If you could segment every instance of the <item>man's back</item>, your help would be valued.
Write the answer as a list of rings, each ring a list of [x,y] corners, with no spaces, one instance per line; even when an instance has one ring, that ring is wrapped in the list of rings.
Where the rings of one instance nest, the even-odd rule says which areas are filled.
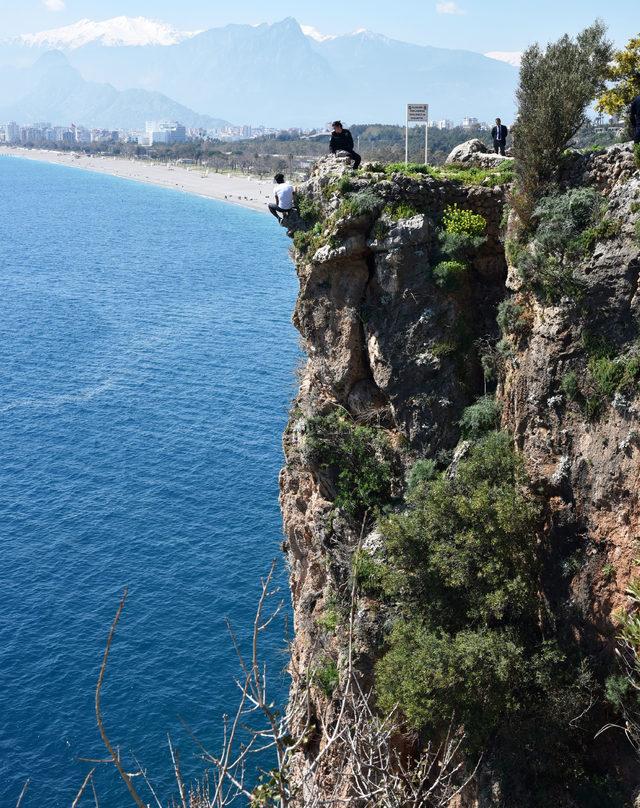
[[[293,206],[293,198],[294,190],[292,185],[288,181],[274,185],[274,194],[278,202],[279,208],[283,210],[290,210]]]

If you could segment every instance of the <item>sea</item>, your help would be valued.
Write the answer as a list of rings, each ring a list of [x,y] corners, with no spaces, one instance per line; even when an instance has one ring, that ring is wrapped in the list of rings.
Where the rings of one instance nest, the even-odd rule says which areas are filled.
[[[282,616],[263,639],[262,652],[275,704],[287,699],[286,642],[289,596],[280,546],[282,536],[277,474],[283,462],[281,439],[294,389],[299,347],[290,319],[297,288],[284,231],[267,215],[224,203],[68,167],[0,157],[0,507],[0,806],[15,806],[24,783],[30,781],[21,806],[69,807],[91,768],[101,808],[119,808],[132,804],[108,757],[95,722],[94,693],[109,629],[125,587],[129,594],[112,645],[102,693],[105,730],[129,772],[144,771],[163,805],[177,795],[166,735],[179,751],[184,780],[192,783],[208,768],[195,737],[211,752],[219,750],[222,715],[236,709],[238,668],[226,621],[246,647],[263,578],[277,558],[272,605],[283,600]],[[134,781],[144,800],[157,805],[139,775]],[[79,806],[95,805],[92,789],[87,788]]]

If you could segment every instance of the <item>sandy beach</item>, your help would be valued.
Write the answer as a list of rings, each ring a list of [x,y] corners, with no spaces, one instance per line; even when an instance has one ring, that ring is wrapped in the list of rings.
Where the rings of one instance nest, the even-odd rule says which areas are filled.
[[[187,167],[162,164],[156,164],[150,161],[101,156],[87,156],[83,154],[36,149],[27,149],[15,147],[1,147],[0,154],[67,166],[111,175],[131,180],[160,186],[184,192],[231,203],[263,212],[267,212],[266,204],[271,201],[273,181],[255,178],[217,173],[193,166]]]

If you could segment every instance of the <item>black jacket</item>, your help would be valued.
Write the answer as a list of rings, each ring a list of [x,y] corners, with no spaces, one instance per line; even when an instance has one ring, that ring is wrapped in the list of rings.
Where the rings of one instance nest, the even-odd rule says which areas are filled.
[[[331,152],[335,154],[338,151],[353,151],[354,145],[353,137],[348,129],[344,129],[339,133],[335,132],[332,134],[329,146]]]
[[[507,125],[501,124],[500,128],[500,132],[498,132],[498,127],[494,126],[491,132],[492,140],[500,142],[506,142],[508,134],[508,130]]]
[[[636,134],[640,129],[640,94],[631,102],[630,111],[630,120],[632,128]]]

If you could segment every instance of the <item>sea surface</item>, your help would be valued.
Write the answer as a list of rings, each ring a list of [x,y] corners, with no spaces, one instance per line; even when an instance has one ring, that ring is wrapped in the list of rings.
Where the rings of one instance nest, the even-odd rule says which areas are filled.
[[[192,779],[204,766],[180,716],[214,749],[219,736],[221,714],[236,706],[236,665],[225,626],[228,617],[245,640],[254,612],[261,577],[280,553],[281,530],[277,478],[282,461],[281,436],[293,390],[298,341],[289,320],[297,288],[285,234],[269,216],[222,203],[71,168],[0,157],[0,513],[0,806],[14,806],[24,780],[32,778],[23,806],[69,806],[91,765],[78,758],[106,758],[94,719],[94,691],[107,634],[123,589],[129,587],[128,599],[113,645],[102,696],[106,730],[132,769],[134,753],[164,801],[173,793],[166,733],[179,745],[185,778]],[[286,698],[284,628],[279,622],[264,645],[278,700]],[[102,808],[120,808],[130,803],[111,766],[97,764],[95,779]],[[288,602],[283,565],[276,575]],[[80,805],[94,805],[91,793]]]

